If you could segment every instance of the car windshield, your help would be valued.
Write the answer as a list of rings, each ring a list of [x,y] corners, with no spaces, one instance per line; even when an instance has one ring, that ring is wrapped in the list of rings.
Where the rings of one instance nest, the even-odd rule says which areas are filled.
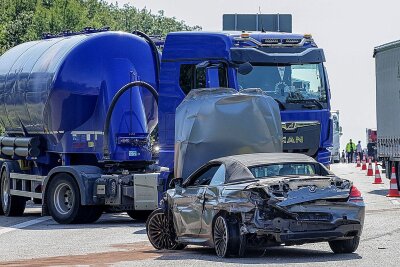
[[[238,74],[238,81],[240,89],[253,88],[260,88],[267,94],[283,104],[289,103],[312,102],[326,103],[327,101],[326,90],[324,84],[324,73],[322,63],[317,64],[296,64],[258,65],[254,65],[252,70],[249,74],[245,75]]]
[[[293,175],[297,176],[308,175],[316,175],[316,171],[315,164],[305,163],[289,163],[285,164],[275,164],[249,167],[249,169],[256,179],[278,176],[282,176]]]

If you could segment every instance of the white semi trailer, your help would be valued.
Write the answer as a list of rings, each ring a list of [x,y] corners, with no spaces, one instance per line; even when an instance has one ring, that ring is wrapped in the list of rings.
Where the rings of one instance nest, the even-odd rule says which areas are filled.
[[[377,123],[377,154],[379,159],[383,161],[386,166],[387,170],[394,166],[396,171],[397,181],[399,183],[400,172],[399,168],[400,156],[400,40],[375,47],[374,52],[376,75],[376,101]],[[386,171],[386,176],[390,177],[390,172]]]

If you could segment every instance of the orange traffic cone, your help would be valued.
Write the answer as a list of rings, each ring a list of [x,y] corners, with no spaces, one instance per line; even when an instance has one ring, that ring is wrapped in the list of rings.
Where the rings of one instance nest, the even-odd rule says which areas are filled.
[[[367,162],[366,164],[364,159],[363,161],[363,165],[361,166],[361,170],[365,171],[366,169],[367,171]]]
[[[373,183],[374,184],[383,184],[380,173],[377,162],[375,162],[375,179]]]
[[[357,163],[356,167],[361,167],[361,165],[359,156],[357,156]]]
[[[367,176],[373,176],[373,173],[371,160],[370,158],[368,165]]]
[[[391,173],[390,187],[387,197],[400,197],[400,196],[397,184],[396,176],[395,172],[395,168],[393,165]]]
[[[362,170],[367,170],[366,162],[365,159],[363,159],[362,164]]]

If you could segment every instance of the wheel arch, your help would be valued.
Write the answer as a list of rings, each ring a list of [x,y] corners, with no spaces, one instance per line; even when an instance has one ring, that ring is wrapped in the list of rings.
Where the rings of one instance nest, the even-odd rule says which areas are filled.
[[[93,199],[93,193],[94,181],[101,176],[101,169],[94,166],[79,165],[75,166],[59,166],[52,169],[48,174],[43,183],[43,190],[42,192],[44,201],[43,204],[43,213],[48,215],[47,205],[47,201],[49,186],[56,176],[60,174],[66,174],[71,176],[77,184],[79,189],[80,195],[81,205],[93,205],[98,204]]]

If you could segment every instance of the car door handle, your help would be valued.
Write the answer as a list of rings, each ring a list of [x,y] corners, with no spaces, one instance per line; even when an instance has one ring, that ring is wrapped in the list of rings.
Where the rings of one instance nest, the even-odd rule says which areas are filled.
[[[198,194],[196,195],[197,199],[201,200],[204,199],[204,195],[200,193],[201,194]]]

